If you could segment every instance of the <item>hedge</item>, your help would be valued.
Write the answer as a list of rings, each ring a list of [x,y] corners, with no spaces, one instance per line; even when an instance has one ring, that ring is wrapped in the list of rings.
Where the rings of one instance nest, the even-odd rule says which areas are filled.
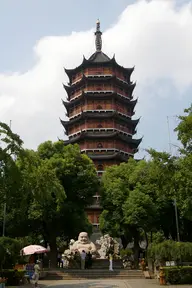
[[[172,240],[167,240],[157,244],[153,243],[149,246],[148,251],[148,257],[154,260],[155,261],[156,260],[160,262],[160,263],[164,263],[167,261],[171,261],[182,262],[180,261],[187,262],[192,262],[192,243],[190,242],[176,242]]]
[[[176,284],[192,284],[192,266],[183,266],[181,267],[163,267],[163,270],[165,274],[165,277],[166,283],[178,285]]]

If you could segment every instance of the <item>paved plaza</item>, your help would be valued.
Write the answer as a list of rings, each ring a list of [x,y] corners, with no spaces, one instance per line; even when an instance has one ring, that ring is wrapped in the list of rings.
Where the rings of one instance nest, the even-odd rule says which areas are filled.
[[[40,283],[39,288],[49,287],[50,288],[119,288],[154,288],[161,287],[157,281],[157,280],[134,279],[125,280],[111,279],[104,280],[100,279],[102,280],[68,280],[40,281]],[[165,286],[167,287],[176,288],[183,287],[188,288],[192,288],[192,285],[173,285],[169,286]]]

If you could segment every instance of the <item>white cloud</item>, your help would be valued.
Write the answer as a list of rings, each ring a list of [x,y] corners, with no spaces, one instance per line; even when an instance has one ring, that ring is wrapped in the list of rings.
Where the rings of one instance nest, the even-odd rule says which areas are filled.
[[[151,142],[159,149],[166,149],[160,132],[166,132],[166,128],[161,123],[165,103],[167,98],[171,109],[172,103],[176,114],[182,111],[189,102],[189,89],[192,85],[192,5],[188,4],[176,8],[173,1],[140,1],[127,7],[114,25],[103,34],[103,51],[111,57],[115,51],[116,59],[120,64],[126,67],[137,66],[132,78],[137,81],[138,85],[135,91],[135,97],[139,96],[139,103],[137,109],[137,115],[142,117],[139,131],[145,135],[144,146],[149,146]],[[40,39],[34,49],[36,64],[30,69],[22,74],[18,71],[12,74],[0,74],[0,120],[8,123],[11,118],[13,125],[13,130],[20,134],[25,143],[26,147],[35,148],[40,143],[49,139],[56,141],[58,136],[63,138],[63,131],[58,118],[65,118],[65,110],[61,103],[61,98],[65,98],[65,93],[62,87],[62,82],[66,83],[68,80],[62,67],[73,68],[80,64],[84,55],[88,58],[94,51],[94,45],[93,30],[78,33],[74,32],[70,36],[56,37],[47,37]],[[160,127],[154,141],[149,132],[150,127],[155,132],[155,126]],[[159,111],[160,108],[162,111],[157,118],[150,111]]]

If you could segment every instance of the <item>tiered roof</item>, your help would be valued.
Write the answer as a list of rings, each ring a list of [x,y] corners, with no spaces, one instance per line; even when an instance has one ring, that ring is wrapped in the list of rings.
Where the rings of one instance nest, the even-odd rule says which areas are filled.
[[[83,109],[69,120],[65,121],[61,120],[62,124],[66,130],[66,134],[68,134],[68,128],[78,123],[82,123],[86,119],[93,119],[97,120],[106,119],[112,119],[123,122],[132,127],[132,134],[135,134],[135,129],[140,119],[134,120],[131,119],[137,100],[132,100],[132,94],[136,84],[130,81],[130,77],[135,68],[125,68],[121,66],[116,62],[115,57],[109,58],[106,54],[101,51],[102,47],[102,41],[101,37],[102,33],[100,30],[100,23],[97,21],[97,28],[95,33],[96,37],[96,52],[91,55],[89,59],[83,58],[82,63],[77,67],[73,69],[64,69],[69,78],[69,86],[63,85],[68,95],[68,102],[62,100],[67,112],[76,105],[85,103],[86,99],[102,100],[115,99],[119,101],[123,104],[131,108],[131,115],[127,115],[120,112],[107,109],[104,111],[83,111]],[[77,134],[73,133],[69,140],[65,141],[65,144],[76,143],[84,139],[118,139],[123,142],[128,144],[130,148],[137,150],[138,147],[142,139],[133,139],[128,133],[124,133],[114,128],[113,131],[104,127],[104,130],[96,133],[89,131],[82,131]],[[83,87],[87,84],[91,84],[93,83],[107,82],[112,83],[116,86],[121,87],[125,91],[127,91],[128,96],[122,95],[115,91],[104,91],[100,90],[90,91],[84,91]],[[118,77],[114,75],[94,75],[87,75],[84,71],[85,68],[99,67],[100,65],[103,67],[115,68],[120,70],[124,76],[126,76],[127,81],[122,80]],[[121,153],[117,152],[110,155],[91,155],[91,159],[109,159],[109,157],[116,157],[124,161]],[[82,72],[81,78],[72,85],[72,79],[78,72]],[[79,95],[73,99],[70,99],[73,91],[78,89],[81,91]]]

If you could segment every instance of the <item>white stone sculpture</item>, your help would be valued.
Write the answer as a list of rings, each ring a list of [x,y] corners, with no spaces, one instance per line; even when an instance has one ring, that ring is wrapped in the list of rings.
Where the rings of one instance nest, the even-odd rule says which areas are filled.
[[[99,254],[101,259],[105,259],[107,258],[109,253],[113,254],[114,255],[118,255],[119,253],[119,247],[120,247],[119,243],[108,234],[104,234],[106,235],[100,237],[100,239],[96,241],[96,244],[100,246],[100,250],[99,248],[98,253]]]
[[[82,252],[84,250],[87,254],[89,251],[92,255],[96,253],[96,247],[94,243],[89,240],[88,233],[86,232],[81,232],[78,237],[78,240],[76,241],[71,245],[70,246],[70,250],[73,252],[77,251]]]

